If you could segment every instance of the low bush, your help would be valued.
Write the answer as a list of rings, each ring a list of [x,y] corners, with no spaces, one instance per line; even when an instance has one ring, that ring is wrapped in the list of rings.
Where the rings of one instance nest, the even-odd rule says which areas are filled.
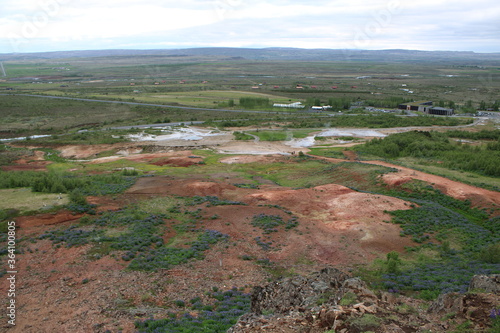
[[[360,317],[353,318],[349,320],[349,323],[351,327],[352,328],[359,332],[374,331],[378,329],[382,323],[382,319],[375,316],[376,315],[369,314],[365,314]]]
[[[207,207],[217,206],[224,205],[246,205],[245,203],[236,201],[226,200],[222,200],[215,196],[195,196],[190,199],[187,199],[191,201],[188,205],[197,205],[205,203],[207,203]]]
[[[278,230],[277,228],[284,225],[286,230],[292,229],[298,225],[298,219],[294,216],[286,222],[285,222],[281,216],[277,215],[269,215],[261,213],[262,214],[255,215],[252,220],[252,225],[261,229],[264,231],[264,234],[268,234],[273,232],[277,232]]]
[[[51,172],[45,173],[28,171],[6,172],[0,171],[0,188],[9,188],[30,187],[34,192],[51,193],[69,193],[76,190],[82,195],[91,195],[95,196],[121,193],[135,183],[136,177],[124,176],[120,174],[106,174],[82,176],[66,173]]]
[[[191,300],[191,310],[197,311],[196,316],[186,312],[182,313],[171,313],[167,318],[161,319],[148,319],[141,321],[136,321],[135,326],[139,333],[150,333],[157,332],[174,333],[225,332],[236,323],[239,317],[250,310],[250,296],[234,288],[226,291],[217,291],[209,294],[213,302],[210,304],[203,304],[200,297],[195,298]],[[182,304],[187,304],[183,300],[178,300],[175,305]]]

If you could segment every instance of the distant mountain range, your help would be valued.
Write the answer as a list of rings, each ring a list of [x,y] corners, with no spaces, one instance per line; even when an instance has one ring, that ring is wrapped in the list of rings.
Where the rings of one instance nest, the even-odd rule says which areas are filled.
[[[500,64],[500,53],[481,53],[457,51],[423,51],[398,49],[386,50],[357,50],[323,49],[275,48],[263,48],[259,49],[249,48],[191,48],[187,49],[136,50],[121,49],[113,50],[60,51],[56,52],[26,53],[14,53],[0,54],[0,61],[16,60],[73,58],[143,56],[214,56],[253,60],[268,60],[272,61],[281,60],[310,61],[339,61],[408,62],[451,62],[477,64],[483,64],[487,63]]]

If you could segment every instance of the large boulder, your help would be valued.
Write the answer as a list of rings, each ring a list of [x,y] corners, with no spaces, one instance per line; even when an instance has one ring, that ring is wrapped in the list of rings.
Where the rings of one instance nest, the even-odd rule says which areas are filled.
[[[477,275],[473,277],[469,285],[469,291],[477,291],[481,292],[492,293],[500,295],[500,274],[493,275]]]

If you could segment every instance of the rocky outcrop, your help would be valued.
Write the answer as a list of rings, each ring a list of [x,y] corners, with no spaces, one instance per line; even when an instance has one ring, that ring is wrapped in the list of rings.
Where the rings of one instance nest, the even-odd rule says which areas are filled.
[[[452,317],[456,319],[466,320],[474,323],[475,329],[477,332],[483,330],[492,324],[490,316],[492,311],[500,308],[500,295],[491,293],[468,293],[466,294],[450,293],[440,295],[437,300],[432,303],[427,311],[431,316],[438,317]]]
[[[227,333],[273,332],[292,333],[317,333],[329,330],[344,333],[354,333],[370,331],[379,333],[386,332],[396,333],[429,331],[436,332],[449,332],[455,330],[456,326],[467,322],[472,332],[486,331],[491,324],[490,312],[500,306],[500,297],[497,292],[460,294],[454,293],[440,295],[437,300],[431,303],[397,294],[382,292],[376,293],[369,289],[365,282],[358,278],[354,278],[334,268],[328,268],[307,277],[299,276],[278,280],[263,287],[255,287],[252,296],[251,312],[242,317]],[[470,286],[475,290],[494,290],[499,276],[488,277],[475,277]]]
[[[279,281],[263,287],[258,286],[254,288],[252,295],[251,311],[256,314],[268,313],[287,314],[293,311],[301,311],[316,304],[320,298],[329,298],[335,296],[327,291],[337,290],[350,276],[334,268],[327,268],[308,277],[297,276],[283,279]]]
[[[478,275],[474,276],[470,283],[469,287],[469,291],[473,292],[478,291],[500,295],[500,274],[496,274],[494,275],[488,275],[490,276],[482,275]]]

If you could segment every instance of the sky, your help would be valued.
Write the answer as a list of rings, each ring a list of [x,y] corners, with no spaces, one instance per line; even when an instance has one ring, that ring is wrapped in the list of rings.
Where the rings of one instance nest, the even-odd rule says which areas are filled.
[[[0,53],[13,53],[82,50],[115,49],[168,49],[202,47],[248,47],[252,48],[283,47],[337,49],[366,49],[370,50],[393,49],[500,52],[500,2],[496,0],[326,0],[268,0],[146,0],[0,0]]]

